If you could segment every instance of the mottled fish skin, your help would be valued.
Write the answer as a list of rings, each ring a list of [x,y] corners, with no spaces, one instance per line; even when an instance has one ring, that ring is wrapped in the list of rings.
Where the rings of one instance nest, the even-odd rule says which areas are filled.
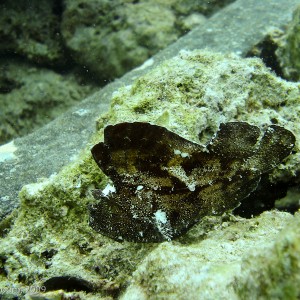
[[[104,142],[97,143],[91,150],[93,157],[100,168],[113,182],[114,188],[112,192],[106,193],[96,189],[93,193],[94,197],[100,201],[96,204],[90,207],[90,225],[97,231],[113,239],[120,241],[124,240],[136,242],[159,242],[172,239],[183,234],[203,216],[221,214],[238,206],[241,200],[246,197],[256,188],[262,174],[268,172],[289,155],[295,143],[295,137],[291,132],[279,126],[271,125],[262,136],[259,128],[244,122],[232,122],[221,124],[219,130],[208,144],[204,146],[192,142],[160,126],[141,122],[108,125],[104,130]]]

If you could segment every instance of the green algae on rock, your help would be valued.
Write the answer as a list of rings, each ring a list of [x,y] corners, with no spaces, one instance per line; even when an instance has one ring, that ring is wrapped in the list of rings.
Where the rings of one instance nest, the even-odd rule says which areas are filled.
[[[66,46],[72,53],[72,57],[78,64],[87,68],[100,78],[105,80],[119,77],[129,70],[138,66],[159,51],[175,41],[181,36],[195,26],[205,22],[204,15],[208,16],[233,0],[217,0],[208,2],[204,0],[179,0],[143,0],[137,1],[129,0],[125,1],[115,0],[108,1],[98,0],[83,2],[79,0],[65,0],[64,5],[64,10],[62,18],[61,30]]]
[[[287,29],[285,33],[279,41],[279,46],[276,52],[277,57],[280,63],[282,70],[284,74],[285,78],[295,81],[299,81],[300,77],[300,56],[299,52],[300,42],[300,6],[298,6],[293,14],[293,19],[287,27]]]
[[[124,86],[113,93],[111,109],[108,113],[99,117],[98,128],[101,136],[106,125],[132,121],[149,122],[163,126],[189,140],[202,144],[206,144],[222,123],[233,121],[243,121],[258,126],[262,131],[268,123],[281,126],[293,132],[296,137],[300,137],[300,125],[298,121],[300,113],[299,90],[298,84],[288,82],[277,77],[266,68],[260,59],[242,59],[234,55],[224,55],[207,51],[188,51],[182,50],[178,56],[166,61],[139,78],[131,85]],[[300,139],[297,138],[293,154],[278,167],[272,170],[269,176],[273,183],[280,181],[285,182],[299,183],[300,166],[298,162],[300,158]]]
[[[130,284],[120,299],[124,300],[133,299],[136,294],[141,299],[155,299],[157,295],[161,295],[165,299],[186,299],[186,294],[191,299],[209,300],[214,299],[298,299],[283,297],[272,297],[272,292],[278,289],[278,283],[285,282],[296,288],[290,292],[299,292],[299,276],[299,267],[300,257],[299,252],[294,254],[293,265],[289,264],[289,260],[293,255],[293,244],[298,244],[295,249],[299,249],[299,219],[288,213],[275,211],[268,211],[253,219],[239,219],[222,222],[221,217],[210,217],[208,223],[208,217],[195,226],[181,239],[188,240],[188,244],[182,244],[175,242],[167,242],[161,243],[143,260],[134,273]],[[191,242],[191,232],[198,236],[200,231],[205,235]],[[280,268],[274,267],[277,272],[276,278],[270,268],[276,262],[280,264]],[[294,239],[290,244],[288,249],[284,248],[284,244],[288,244],[292,235]],[[210,225],[211,229],[207,233],[202,227]],[[289,232],[287,243],[282,243],[287,232]],[[268,294],[260,293],[264,289],[268,290]],[[269,284],[265,286],[264,281],[266,277]],[[281,246],[279,251],[278,242],[279,238]],[[262,277],[261,269],[265,272]],[[282,276],[289,273],[289,277]],[[281,233],[283,227],[287,228]],[[290,227],[294,222],[295,226]],[[297,223],[297,230],[294,229]],[[289,256],[284,255],[288,252]]]
[[[92,227],[99,232],[116,240],[124,240],[140,242],[159,242],[172,239],[184,233],[202,217],[206,215],[221,214],[230,209],[234,208],[258,186],[261,174],[265,173],[280,163],[282,159],[289,155],[295,143],[295,137],[291,132],[279,126],[269,126],[261,138],[259,128],[243,122],[233,122],[220,125],[220,129],[205,147],[185,139],[163,127],[140,122],[133,122],[107,126],[104,131],[104,141],[94,146],[92,152],[95,161],[105,174],[110,177],[114,184],[108,191],[103,192],[99,190],[94,191],[94,196],[101,201],[90,208],[91,217],[90,222]]]
[[[3,237],[0,242],[0,287],[11,286],[25,288],[34,284],[41,286],[46,280],[60,276],[75,276],[93,283],[106,281],[110,284],[119,285],[118,291],[125,295],[122,299],[132,299],[128,295],[139,295],[145,299],[161,297],[179,299],[200,297],[204,299],[239,299],[231,287],[239,281],[240,265],[253,254],[249,263],[253,266],[260,266],[268,256],[276,238],[284,226],[291,235],[294,229],[289,226],[289,221],[295,218],[292,214],[275,211],[268,211],[257,217],[250,219],[237,218],[233,220],[219,216],[205,217],[177,240],[158,244],[117,242],[93,230],[88,224],[88,206],[93,200],[89,194],[90,190],[106,187],[108,181],[91,157],[89,149],[103,138],[103,128],[108,124],[137,121],[161,125],[190,141],[204,145],[217,130],[221,122],[242,121],[258,126],[264,132],[266,124],[276,124],[293,132],[296,137],[296,144],[291,155],[271,171],[272,181],[292,184],[299,183],[300,160],[299,85],[282,80],[269,71],[259,59],[242,59],[233,55],[225,55],[204,51],[182,51],[180,55],[169,60],[139,78],[130,86],[125,86],[113,93],[111,110],[99,119],[97,135],[90,140],[84,153],[72,158],[71,163],[54,177],[42,182],[24,186],[20,194],[20,206],[14,218],[3,227]],[[73,292],[75,296],[85,299],[100,299],[107,293],[102,286],[95,293]],[[283,269],[289,262],[283,254],[280,258]],[[62,143],[69,143],[73,136],[65,134]],[[273,279],[273,288],[282,276]],[[264,257],[258,260],[256,255],[259,251]],[[57,151],[57,160],[61,159],[62,153]],[[100,103],[102,97],[95,95]],[[42,165],[46,163],[36,158]],[[297,268],[290,271],[297,273]]]
[[[56,13],[57,5],[54,1],[40,0],[38,1],[34,0],[29,3],[16,1],[1,1],[0,20],[0,35],[1,39],[0,52],[6,58],[4,54],[10,53],[19,55],[27,58],[28,60],[41,65],[50,64],[64,65],[66,58],[63,43],[59,33],[60,23],[60,18]]]
[[[20,60],[15,60],[0,59],[0,112],[0,145],[15,138],[26,135],[51,121],[77,103],[83,98],[95,91],[95,87],[91,85],[82,86],[75,75],[62,76],[61,74],[45,68],[38,68],[32,64],[26,63]]]
[[[300,299],[300,288],[299,290],[300,275],[299,271],[300,265],[300,215],[298,211],[293,218],[292,222],[282,230],[275,240],[274,245],[268,252],[260,251],[260,253],[252,253],[243,259],[240,271],[235,280],[234,289],[239,299]]]

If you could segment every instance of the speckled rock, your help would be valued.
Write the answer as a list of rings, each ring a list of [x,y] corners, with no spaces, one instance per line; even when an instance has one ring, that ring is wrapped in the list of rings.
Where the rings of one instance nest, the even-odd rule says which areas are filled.
[[[87,2],[80,0],[67,0],[65,6],[62,22],[62,33],[67,47],[71,50],[76,61],[91,70],[101,78],[110,78],[119,77],[127,71],[138,65],[157,52],[176,40],[187,31],[205,21],[203,14],[209,14],[232,1],[178,1],[172,0],[164,1],[160,0],[124,1],[117,0],[107,1],[98,0]]]
[[[179,31],[175,26],[175,18],[169,6],[163,4],[153,5],[153,3],[142,2],[134,4],[129,1],[125,3],[119,0],[109,1],[96,0],[91,2],[80,1],[65,1],[66,8],[63,14],[62,33],[67,46],[72,52],[77,62],[85,66],[102,78],[112,78],[123,74],[130,69],[146,60],[149,56],[165,46],[176,40],[179,35]]]
[[[286,0],[286,5],[282,6],[277,0],[265,0],[258,2],[254,0],[237,0],[206,20],[205,26],[198,26],[190,32],[165,49],[160,51],[139,68],[134,69],[119,80],[112,81],[95,94],[84,101],[79,102],[75,107],[56,119],[48,126],[36,131],[32,134],[15,141],[14,145],[18,148],[18,156],[16,160],[6,160],[0,166],[0,172],[6,180],[1,182],[0,189],[1,196],[0,209],[0,219],[11,212],[19,203],[18,192],[23,185],[33,182],[42,177],[48,177],[53,173],[59,172],[61,168],[70,162],[70,153],[72,153],[71,158],[78,154],[90,138],[95,129],[93,120],[97,118],[100,114],[108,110],[111,98],[111,93],[115,91],[121,86],[129,85],[137,78],[167,59],[177,55],[183,49],[191,50],[204,48],[223,53],[237,53],[243,57],[257,44],[265,38],[267,28],[282,28],[290,21],[292,13],[299,4],[298,0]],[[36,143],[42,139],[41,143]]]
[[[300,266],[300,214],[298,212],[293,220],[286,225],[275,240],[271,249],[258,251],[256,250],[243,259],[241,266],[241,276],[236,276],[236,283],[233,288],[239,296],[239,299],[299,299],[300,295],[300,289],[298,284],[300,280],[300,276],[299,272]],[[262,236],[266,236],[266,232],[262,232]]]
[[[265,278],[275,272],[277,275],[276,279],[270,276],[267,280],[269,284],[266,295],[272,296],[272,299],[288,299],[284,297],[278,298],[274,296],[294,294],[299,295],[300,290],[296,282],[300,260],[300,252],[293,253],[292,248],[295,244],[295,250],[299,251],[299,242],[300,232],[289,233],[293,237],[292,241],[282,241],[284,233],[277,239],[277,236],[283,227],[294,223],[299,225],[299,216],[294,220],[289,213],[267,212],[257,218],[248,220],[236,220],[236,222],[222,222],[216,219],[210,221],[212,230],[206,234],[203,240],[199,239],[187,245],[179,243],[162,243],[146,257],[134,273],[131,284],[120,298],[125,300],[150,299],[158,295],[162,299],[185,299],[186,295],[192,299],[271,299],[267,298],[258,298],[264,295],[264,282],[261,276]],[[283,270],[283,264],[288,261],[293,256],[293,263],[288,266],[283,274],[289,275],[285,284],[292,284],[296,289],[289,291],[282,291],[274,285],[280,282],[284,284],[280,275]],[[286,261],[280,256],[288,252],[289,256]],[[284,249],[285,244],[289,245],[289,249]],[[276,249],[282,250],[276,254]],[[267,270],[270,266],[274,270]],[[264,264],[267,258],[268,263]]]
[[[295,81],[300,81],[300,54],[299,50],[300,46],[300,5],[293,13],[293,19],[287,27],[285,34],[281,38],[278,43],[279,43],[279,47],[276,53],[285,77],[286,78]]]
[[[123,299],[145,299],[150,296],[178,299],[188,293],[196,297],[201,292],[199,299],[210,299],[220,295],[225,299],[237,299],[246,277],[256,279],[253,272],[246,273],[245,269],[254,270],[262,263],[264,257],[272,256],[280,268],[288,265],[291,255],[285,257],[284,246],[280,255],[275,256],[277,244],[276,238],[284,226],[287,233],[295,228],[292,222],[298,222],[298,216],[294,217],[290,214],[273,211],[249,220],[231,217],[227,214],[221,216],[205,217],[186,234],[174,241],[160,244],[119,243],[97,233],[88,224],[88,205],[95,201],[91,195],[91,190],[105,187],[108,181],[91,157],[90,148],[102,139],[104,125],[127,121],[143,121],[161,125],[190,140],[200,143],[206,143],[222,122],[238,120],[254,124],[263,129],[268,124],[275,123],[292,131],[297,139],[294,153],[274,170],[271,176],[273,181],[288,181],[292,184],[299,183],[299,85],[279,79],[266,68],[259,59],[242,59],[232,55],[226,56],[203,51],[189,52],[184,50],[179,56],[167,61],[138,79],[131,86],[126,86],[113,93],[111,110],[98,119],[98,132],[90,141],[84,151],[59,173],[36,183],[24,186],[20,194],[20,208],[1,223],[0,260],[0,288],[14,285],[25,295],[27,286],[37,285],[42,287],[46,280],[66,276],[90,282],[93,291],[86,294],[84,299],[92,299],[95,295],[117,297],[123,294]],[[270,296],[280,277],[274,276],[267,288]],[[297,251],[296,238],[288,249]],[[296,268],[292,267],[288,273],[294,280]],[[299,263],[298,254],[294,254],[294,264]],[[68,289],[56,283],[56,289]],[[243,269],[245,278],[236,273]],[[299,239],[298,230],[294,236]],[[253,260],[248,259],[252,252]],[[257,283],[259,288],[265,288]]]
[[[60,21],[59,15],[60,6],[59,1],[37,0],[31,1],[1,1],[0,8],[0,40],[2,41],[0,45],[0,52],[7,54],[18,54],[24,56],[30,60],[40,64],[62,64],[65,57],[62,43],[59,31]]]
[[[93,71],[102,79],[109,79],[117,77],[143,62],[150,56],[162,49],[196,26],[205,22],[206,17],[234,0],[197,1],[193,0],[183,1],[170,0],[166,1],[159,0],[125,1],[118,0],[108,1],[97,0],[89,1],[78,0],[74,1],[39,1],[21,2],[14,0],[0,2],[0,38],[1,42],[0,49],[1,55],[19,55],[39,65],[71,69],[79,63],[78,69],[83,73]]]
[[[85,86],[80,84],[73,75],[63,76],[55,72],[48,69],[37,68],[34,66],[23,62],[19,60],[8,60],[0,59],[1,66],[0,73],[0,112],[0,145],[14,138],[27,134],[49,122],[80,100],[96,89],[89,84]]]
[[[141,77],[132,85],[119,89],[113,96],[110,114],[104,116],[99,119],[100,128],[108,123],[112,124],[133,120],[151,122],[164,126],[190,140],[204,144],[209,141],[213,133],[217,131],[220,123],[237,120],[244,121],[262,128],[269,124],[275,124],[285,127],[293,132],[297,138],[295,154],[291,156],[272,173],[275,178],[285,180],[294,178],[299,171],[299,166],[300,126],[297,120],[300,113],[299,92],[299,85],[287,82],[271,74],[259,59],[241,59],[236,56],[226,56],[200,51],[192,52],[182,51],[181,55],[164,63],[158,68]]]

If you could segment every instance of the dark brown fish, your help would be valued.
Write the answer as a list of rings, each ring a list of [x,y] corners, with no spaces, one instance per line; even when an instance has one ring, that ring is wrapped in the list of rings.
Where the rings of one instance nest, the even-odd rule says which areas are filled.
[[[221,214],[238,206],[241,200],[246,197],[256,188],[262,174],[267,172],[273,168],[289,155],[295,143],[295,137],[291,132],[279,126],[271,125],[262,136],[258,127],[242,122],[233,122],[220,125],[218,132],[206,146],[199,145],[184,138],[160,126],[139,122],[132,122],[107,126],[104,131],[104,141],[94,146],[91,151],[94,158],[99,167],[113,181],[113,186],[102,191],[94,190],[94,198],[101,200],[96,204],[90,207],[90,225],[97,231],[116,240],[123,240],[139,242],[160,242],[166,240],[170,240],[183,234],[203,216],[208,215]]]

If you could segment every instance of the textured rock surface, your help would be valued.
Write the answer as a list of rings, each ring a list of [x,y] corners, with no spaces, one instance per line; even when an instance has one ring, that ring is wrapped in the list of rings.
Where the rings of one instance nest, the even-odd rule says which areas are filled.
[[[289,24],[287,29],[285,33],[279,42],[279,48],[276,53],[280,62],[285,77],[291,80],[299,81],[300,77],[300,55],[299,51],[300,45],[300,6],[298,6],[293,15],[293,21]]]
[[[188,244],[176,243],[162,243],[148,255],[133,274],[132,282],[120,299],[151,299],[155,294],[164,299],[185,299],[187,294],[192,299],[287,299],[288,295],[299,295],[300,290],[295,281],[298,277],[298,271],[300,260],[299,252],[294,253],[293,248],[299,251],[299,241],[300,233],[298,228],[294,233],[288,230],[288,226],[294,227],[299,226],[299,215],[295,219],[287,213],[268,212],[253,220],[236,220],[236,222],[229,222],[217,223],[221,220],[211,220],[212,231],[205,233],[203,238]],[[281,289],[286,285],[292,285],[294,289]],[[278,238],[278,234],[286,225],[286,230],[281,233]],[[284,263],[288,264],[284,270]],[[285,254],[287,259],[282,258]],[[281,277],[284,273],[285,279]],[[266,281],[268,286],[264,287]]]
[[[275,28],[283,28],[292,18],[292,13],[299,4],[298,0],[291,0],[285,1],[285,5],[278,1],[274,0],[257,1],[255,0],[238,0],[220,11],[211,17],[202,28],[197,28],[174,43],[167,49],[169,53],[177,53],[182,49],[182,42],[187,46],[183,47],[190,50],[202,48],[214,49],[224,53],[233,52],[239,55],[245,56],[252,47],[263,40],[268,34],[273,32]]]
[[[78,154],[83,147],[89,148],[99,140],[99,136],[90,139],[94,131],[93,119],[108,108],[112,93],[120,86],[131,84],[134,79],[159,64],[165,58],[173,55],[183,48],[209,47],[223,52],[234,51],[244,54],[264,35],[266,26],[285,24],[296,1],[287,0],[284,7],[277,1],[240,1],[208,21],[207,30],[203,28],[194,31],[149,61],[143,67],[128,74],[122,80],[111,84],[47,126],[24,138],[0,148],[0,154],[6,153],[7,160],[0,163],[0,174],[5,180],[0,184],[2,216],[18,205],[16,195],[23,185],[59,171],[66,164],[76,160],[56,177],[25,187],[21,194],[21,206],[8,218],[1,223],[1,244],[0,275],[1,287],[13,286],[17,287],[42,286],[45,279],[64,275],[79,276],[96,285],[94,294],[82,291],[73,293],[73,297],[78,295],[85,299],[99,299],[103,297],[118,296],[122,290],[125,299],[142,299],[143,295],[161,295],[176,299],[184,292],[189,295],[201,285],[201,295],[236,299],[251,296],[254,288],[257,297],[297,298],[300,289],[296,285],[299,267],[299,218],[285,213],[264,213],[261,217],[251,220],[224,218],[206,218],[180,240],[160,245],[143,245],[128,243],[119,244],[97,234],[87,226],[87,204],[91,201],[90,190],[96,187],[104,188],[106,182],[92,161],[88,148],[79,158]],[[237,72],[226,79],[217,72],[202,89],[207,99],[223,99],[219,105],[233,99],[237,94],[220,90],[220,82],[227,80],[227,86],[222,82],[222,87],[237,89],[239,105],[235,115],[231,106],[224,112],[227,118],[241,116],[253,123],[259,122],[261,109],[261,120],[270,121],[272,116],[279,118],[279,123],[297,132],[298,144],[297,111],[291,112],[291,119],[288,112],[299,107],[299,85],[285,82],[271,75],[257,60],[242,61],[234,57],[229,59],[217,55],[223,63],[222,67],[208,59],[206,64],[202,62],[203,66],[210,64],[220,70],[230,62]],[[176,78],[185,83],[190,82],[189,73],[185,81],[179,72],[164,82],[153,93],[168,97],[168,84],[176,93],[180,105],[185,104],[176,121],[180,126],[175,126],[174,117],[167,114],[158,119],[148,110],[149,117],[161,124],[170,124],[172,130],[189,138],[198,140],[196,132],[199,128],[189,127],[202,118],[192,116],[192,120],[186,119],[188,125],[182,129],[180,119],[189,112],[193,112],[195,106],[188,110],[177,85]],[[128,111],[135,117],[143,118],[137,111],[146,107],[138,104],[138,95],[143,95],[145,83],[141,80],[133,85],[137,91],[125,88],[114,95],[115,106],[111,111],[118,113],[127,104],[119,99],[122,94],[130,96],[129,90],[136,98],[134,102],[137,112]],[[275,180],[293,179],[293,169],[299,161],[297,152],[273,174]],[[216,126],[213,121],[213,114],[222,114],[218,107],[212,107],[212,114],[204,115],[210,123],[199,140],[206,141]],[[99,127],[119,119],[111,114],[99,120]],[[233,270],[244,271],[233,282]],[[63,292],[49,292],[48,297],[62,296]],[[165,274],[155,263],[163,265],[167,269]],[[159,272],[152,274],[148,273],[144,266]],[[219,96],[209,97],[209,89]],[[245,113],[243,103],[251,104]],[[174,294],[170,288],[175,286],[178,293]],[[199,260],[202,264],[198,269],[194,268]],[[201,247],[211,250],[203,254]],[[169,109],[176,111],[172,101]],[[145,273],[148,283],[140,277]],[[184,270],[176,277],[173,272]],[[170,258],[161,262],[160,258]],[[184,92],[190,95],[189,89]],[[223,92],[228,98],[222,97]],[[206,262],[206,268],[201,269]],[[154,250],[158,246],[160,251]]]
[[[55,72],[48,69],[37,68],[34,66],[18,60],[6,60],[2,59],[0,62],[1,67],[0,72],[0,84],[1,88],[0,93],[0,145],[14,138],[25,135],[53,120],[69,108],[77,103],[95,90],[95,87],[90,85],[82,86],[73,75],[63,76]]]
[[[13,149],[17,148],[17,159],[4,161],[0,165],[0,172],[5,181],[0,184],[1,204],[1,218],[19,204],[18,193],[24,184],[34,182],[41,177],[48,177],[52,174],[59,171],[61,167],[69,163],[72,158],[77,155],[86,144],[94,130],[94,123],[90,120],[95,120],[97,116],[108,109],[112,94],[118,87],[130,84],[139,76],[146,73],[150,69],[158,65],[164,60],[177,54],[182,49],[206,48],[222,52],[236,52],[245,55],[256,44],[264,38],[270,27],[282,27],[290,20],[295,6],[299,4],[297,0],[287,0],[284,7],[276,0],[266,0],[258,2],[254,0],[238,0],[207,20],[205,27],[198,27],[172,45],[161,51],[139,68],[127,74],[121,79],[109,84],[98,93],[79,104],[67,113],[57,119],[47,126],[24,138],[15,141]],[[2,149],[0,153],[5,152],[5,157],[13,157],[12,153]]]
[[[231,1],[182,1],[169,0],[165,1],[158,0],[152,1],[145,0],[139,1],[122,1],[118,0],[108,1],[97,0],[88,2],[80,0],[65,1],[65,8],[62,20],[62,33],[67,46],[72,52],[76,61],[81,65],[85,66],[102,78],[113,78],[118,77],[134,67],[140,64],[157,52],[178,39],[183,33],[204,21],[203,14],[209,14]]]
[[[46,0],[18,1],[12,1],[6,0],[0,2],[0,41],[1,39],[0,50],[3,53],[10,53],[25,56],[30,60],[40,64],[62,64],[65,57],[63,46],[59,32],[59,1]]]
[[[94,72],[103,79],[114,78],[123,74],[127,71],[141,63],[158,51],[173,42],[180,36],[205,20],[204,15],[210,15],[233,0],[196,1],[192,0],[186,1],[162,0],[123,1],[119,0],[107,1],[97,0],[91,1],[75,0],[77,1],[34,0],[29,2],[9,1],[5,0],[0,3],[0,38],[2,42],[0,46],[0,52],[4,54],[20,55],[38,64],[59,67],[63,66],[69,69],[77,63],[83,68]]]
[[[24,186],[20,194],[21,204],[18,210],[1,224],[2,239],[0,243],[1,271],[1,287],[12,284],[21,289],[33,285],[42,286],[46,279],[62,276],[79,277],[89,282],[99,297],[106,295],[115,296],[124,293],[124,299],[140,299],[145,295],[159,295],[177,299],[188,291],[198,295],[200,285],[202,294],[208,299],[218,294],[237,298],[244,284],[244,279],[236,274],[252,252],[268,257],[276,249],[273,241],[282,228],[299,219],[287,213],[267,212],[260,217],[249,220],[242,219],[230,220],[229,216],[206,218],[177,241],[160,244],[119,243],[94,232],[88,225],[88,204],[94,202],[89,192],[95,188],[102,188],[107,184],[107,180],[92,160],[89,150],[103,135],[103,127],[107,124],[131,120],[148,121],[162,125],[190,140],[205,143],[222,121],[241,120],[256,124],[262,128],[272,122],[285,127],[296,135],[297,141],[294,153],[271,174],[274,181],[288,180],[292,183],[299,182],[299,150],[299,85],[278,79],[257,59],[243,59],[230,55],[225,56],[202,51],[192,52],[183,51],[180,55],[164,63],[138,79],[131,85],[123,87],[113,94],[111,110],[99,119],[97,135],[90,139],[84,151],[71,163],[58,174],[34,184]],[[274,288],[280,279],[276,276],[271,278],[267,294],[275,293]],[[281,247],[282,253],[277,261],[280,269],[289,262],[285,260],[285,247]],[[291,267],[287,274],[294,280],[296,268]],[[254,266],[262,263],[254,257],[251,262]],[[94,296],[89,292],[84,299]],[[294,263],[300,263],[296,254]]]
[[[52,80],[51,85],[55,95],[61,88],[61,81],[69,81],[70,73],[83,84],[88,81],[92,85],[103,86],[108,80],[119,76],[134,66],[138,65],[157,52],[197,25],[204,22],[206,18],[203,14],[209,15],[231,1],[193,1],[144,1],[140,2],[115,0],[111,1],[64,1],[59,0],[22,2],[11,0],[0,2],[0,94],[4,93],[5,105],[8,99],[13,99],[5,111],[4,122],[1,122],[0,143],[8,142],[13,138],[23,135],[52,120],[54,116],[65,111],[70,105],[69,97],[65,97],[65,105],[60,98],[59,104],[55,99],[50,103],[46,101],[38,100],[40,106],[48,112],[50,118],[41,118],[43,114],[38,112],[34,117],[32,109],[37,101],[36,94],[24,89],[18,89],[23,94],[19,97],[15,91],[11,93],[11,89],[15,89],[23,84],[17,76],[25,76],[22,71],[12,79],[11,74],[7,74],[6,65],[10,60],[17,64],[21,57],[26,63],[34,63],[36,68],[41,68],[40,73],[45,72],[46,67],[50,72],[60,72],[61,80]],[[28,87],[30,79],[32,84],[42,86],[48,84],[44,82],[44,76],[35,78],[29,76],[25,79]],[[82,100],[86,95],[86,89],[77,85],[74,90]],[[27,106],[30,101],[34,104],[27,109],[20,108],[15,102],[23,100],[23,106]],[[21,63],[20,69],[25,68]]]
[[[151,122],[162,125],[188,139],[203,144],[207,143],[213,133],[217,131],[220,123],[237,120],[247,122],[263,128],[268,124],[275,124],[285,127],[293,132],[297,138],[295,150],[297,153],[289,158],[286,165],[278,168],[272,175],[278,179],[282,177],[285,181],[295,176],[299,171],[299,146],[300,126],[297,120],[300,113],[299,98],[299,84],[286,82],[270,73],[258,59],[242,60],[235,56],[226,56],[204,52],[196,52],[192,53],[183,51],[179,56],[162,64],[160,68],[156,68],[140,78],[130,86],[119,89],[113,96],[111,109],[108,116],[104,115],[99,120],[100,126],[133,120]]]
[[[275,240],[270,251],[254,251],[246,257],[241,265],[241,270],[242,276],[238,277],[234,288],[241,300],[249,298],[256,299],[298,299],[300,296],[300,291],[298,283],[300,280],[299,267],[300,269],[300,216],[298,212],[292,222],[287,222],[287,224],[277,238]]]

